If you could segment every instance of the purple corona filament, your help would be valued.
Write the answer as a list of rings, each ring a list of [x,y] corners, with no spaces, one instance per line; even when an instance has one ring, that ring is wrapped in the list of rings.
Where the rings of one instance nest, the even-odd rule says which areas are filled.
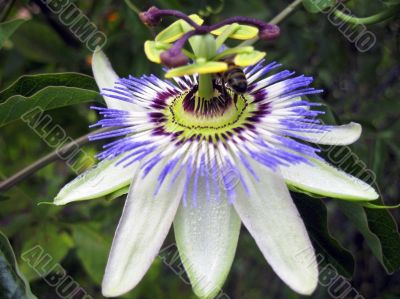
[[[282,71],[268,76],[269,72],[281,66],[274,62],[267,65],[262,61],[257,64],[243,69],[249,84],[246,98],[242,98],[245,116],[237,119],[237,123],[221,132],[219,127],[208,127],[204,129],[174,122],[174,108],[172,103],[180,98],[184,113],[192,113],[185,100],[197,87],[197,76],[187,76],[180,78],[174,78],[177,84],[153,76],[133,77],[119,79],[114,88],[102,90],[104,95],[132,105],[132,109],[125,111],[113,109],[93,107],[104,117],[94,125],[102,127],[113,127],[113,130],[91,136],[91,140],[120,138],[104,146],[104,151],[97,156],[101,159],[112,159],[123,154],[117,163],[126,167],[136,162],[140,163],[141,177],[145,177],[158,165],[162,165],[155,186],[154,194],[158,193],[163,184],[168,180],[171,187],[178,182],[178,177],[184,181],[184,203],[196,205],[198,196],[197,189],[203,186],[208,200],[218,200],[223,196],[230,202],[234,201],[236,196],[232,178],[236,177],[246,192],[248,187],[243,179],[244,171],[257,181],[259,177],[250,160],[275,172],[278,168],[302,163],[309,164],[309,159],[319,159],[318,148],[301,141],[309,141],[302,135],[309,132],[318,134],[330,131],[330,126],[324,126],[317,117],[323,112],[313,109],[320,105],[303,100],[303,96],[322,92],[310,87],[313,79],[302,75],[294,77],[294,72]],[[223,118],[225,114],[212,108],[203,110],[199,118]],[[234,109],[232,102],[218,108],[223,110]],[[221,186],[225,191],[225,195],[221,190]]]

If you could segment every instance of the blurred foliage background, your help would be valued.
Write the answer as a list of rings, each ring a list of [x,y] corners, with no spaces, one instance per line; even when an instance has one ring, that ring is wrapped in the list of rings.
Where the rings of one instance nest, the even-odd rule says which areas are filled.
[[[293,13],[281,22],[281,37],[275,41],[258,43],[259,47],[266,51],[268,61],[278,61],[288,68],[315,77],[314,86],[325,90],[320,99],[326,103],[329,121],[343,123],[354,121],[361,123],[364,129],[361,139],[351,148],[375,175],[385,204],[399,203],[400,112],[400,83],[398,79],[400,72],[400,19],[398,14],[366,27],[376,36],[376,43],[370,50],[362,53],[328,19],[328,14],[310,12],[299,5]],[[0,229],[9,239],[14,249],[21,272],[29,280],[32,291],[38,298],[57,298],[56,290],[39,277],[21,258],[21,253],[39,244],[54,258],[52,262],[57,263],[94,298],[102,298],[99,287],[112,238],[122,209],[123,197],[111,201],[105,199],[72,204],[62,208],[37,203],[51,201],[63,185],[75,177],[75,173],[60,160],[45,167],[26,180],[0,195]],[[4,44],[0,52],[0,91],[25,74],[76,72],[91,75],[90,51],[57,21],[57,16],[43,9],[39,1],[0,1],[2,21],[23,17],[29,17]],[[143,41],[152,39],[153,33],[140,22],[136,13],[123,1],[99,0],[73,1],[98,28],[107,35],[107,42],[104,49],[119,76],[161,73],[160,67],[148,61],[143,52]],[[389,276],[367,246],[365,239],[333,200],[326,200],[329,228],[332,235],[354,255],[355,271],[350,284],[366,298],[400,298],[400,273]],[[243,228],[232,270],[224,287],[224,292],[231,298],[303,298],[286,287],[268,266],[250,235]],[[153,5],[202,15],[211,23],[228,16],[243,15],[268,21],[285,8],[290,1],[230,0],[189,1],[185,0],[131,1],[141,11]],[[0,129],[0,181],[53,150],[37,134],[21,121],[15,121]],[[195,298],[190,287],[161,259],[157,259],[139,286],[123,298]],[[53,124],[59,124],[72,139],[89,133],[88,127],[96,118],[95,113],[87,108],[91,104],[83,103],[49,111]],[[391,5],[399,5],[399,1],[381,1],[354,0],[342,2],[357,16],[370,16],[381,12]],[[83,147],[86,153],[94,155],[102,145],[93,143]],[[321,286],[311,298],[330,298],[325,287]],[[390,210],[391,214],[399,221],[399,210]],[[174,238],[171,232],[165,246],[173,244]],[[392,233],[396,233],[396,228],[390,228]],[[3,293],[0,298],[9,298]]]

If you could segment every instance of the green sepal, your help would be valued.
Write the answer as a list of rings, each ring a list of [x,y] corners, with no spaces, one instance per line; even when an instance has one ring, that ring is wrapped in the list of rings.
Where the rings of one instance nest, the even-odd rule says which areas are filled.
[[[107,201],[111,201],[122,196],[123,195],[127,194],[129,190],[130,186],[131,185],[128,185],[118,190],[113,192],[113,193],[106,195],[105,196],[105,200]]]
[[[299,188],[293,185],[287,184],[288,189],[291,191],[298,193],[304,194],[310,197],[321,199],[326,197],[318,194],[306,191],[306,190]]]
[[[360,203],[363,207],[371,209],[395,209],[400,207],[400,204],[396,205],[381,205],[373,204],[369,202],[364,202],[366,203]]]
[[[166,78],[179,77],[186,75],[197,74],[206,74],[223,72],[227,70],[228,68],[228,64],[223,62],[199,62],[197,63],[196,63],[180,67],[169,70],[165,75]]]
[[[239,66],[244,67],[251,65],[253,65],[260,61],[261,59],[265,57],[266,53],[264,52],[256,51],[254,51],[250,53],[245,53],[239,54],[235,56],[234,61],[235,65]]]
[[[359,201],[351,199],[335,198],[333,199],[338,199],[341,201],[354,202],[352,203],[358,204],[363,207],[371,209],[395,209],[400,207],[400,204],[396,205],[379,205],[371,203],[367,201]],[[288,184],[288,189],[291,191],[304,194],[310,197],[322,199],[326,197],[310,192],[307,191],[292,185]]]
[[[187,32],[194,28],[191,26],[185,21],[181,19],[173,23],[169,26],[163,30],[156,36],[155,41],[160,42],[167,43],[171,43],[175,41],[185,34]],[[204,20],[197,15],[193,14],[188,17],[193,20],[196,24],[201,25],[203,24]]]
[[[258,28],[252,26],[246,25],[239,25],[239,26],[235,31],[235,32],[230,35],[229,38],[240,40],[246,40],[254,38],[258,35],[259,31]],[[218,36],[224,33],[224,31],[231,25],[225,25],[211,32],[213,34]]]

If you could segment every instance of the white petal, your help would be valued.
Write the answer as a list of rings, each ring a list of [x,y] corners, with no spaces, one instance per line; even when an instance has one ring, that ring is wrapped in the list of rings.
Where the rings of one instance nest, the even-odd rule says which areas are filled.
[[[346,125],[334,126],[328,126],[330,127],[329,131],[322,132],[318,133],[311,133],[307,132],[297,133],[295,134],[301,136],[306,140],[315,143],[319,144],[332,145],[346,145],[351,144],[358,140],[361,135],[362,129],[361,125],[357,123],[352,122]]]
[[[118,77],[105,54],[100,50],[96,50],[93,55],[92,60],[92,68],[93,74],[100,91],[104,88],[113,88],[115,83],[118,79]],[[108,97],[104,97],[106,103],[108,108],[115,109],[128,110],[132,106],[122,101]]]
[[[286,183],[295,187],[312,193],[335,198],[355,200],[376,200],[379,196],[375,190],[369,185],[363,181],[336,168],[321,160],[311,159],[312,165],[308,165],[303,163],[286,167],[281,167],[281,172],[285,179]]]
[[[128,292],[136,286],[145,274],[157,255],[167,235],[177,211],[183,190],[182,183],[170,189],[167,183],[163,185],[157,195],[154,196],[154,187],[156,186],[160,168],[157,165],[144,179],[140,177],[141,173],[137,176],[129,191],[121,218],[115,234],[102,285],[102,292],[105,297],[116,297]]]
[[[130,184],[138,168],[138,163],[135,163],[127,167],[123,167],[122,165],[116,165],[117,162],[121,157],[115,159],[102,161],[92,168],[86,171],[62,188],[54,200],[54,205],[64,205],[70,202],[86,200],[100,197],[109,194]]]
[[[198,205],[195,207],[189,203],[185,208],[182,204],[178,210],[174,224],[175,236],[180,256],[193,288],[196,295],[201,298],[214,298],[220,291],[222,286],[226,279],[232,264],[236,249],[239,235],[241,222],[232,205],[228,204],[227,199],[221,198],[218,202],[213,198],[207,202],[205,191],[205,183],[199,183],[199,198],[197,198]]]
[[[253,179],[245,178],[249,189],[249,194],[243,193],[234,203],[235,208],[245,226],[253,237],[264,256],[273,269],[284,282],[295,291],[301,294],[308,295],[314,291],[318,282],[318,270],[314,251],[303,222],[291,198],[288,190],[282,178],[269,170],[266,169],[261,172],[258,183]],[[252,165],[253,169],[261,168],[260,166]]]

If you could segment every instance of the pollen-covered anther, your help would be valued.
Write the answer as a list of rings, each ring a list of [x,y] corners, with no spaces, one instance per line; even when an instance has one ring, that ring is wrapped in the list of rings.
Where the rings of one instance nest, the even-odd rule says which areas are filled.
[[[156,26],[160,23],[161,19],[161,17],[159,14],[160,10],[157,7],[153,6],[147,10],[147,11],[139,13],[139,17],[142,22],[146,25],[152,27]]]
[[[170,68],[173,68],[181,66],[188,64],[189,60],[187,56],[186,55],[181,52],[183,51],[176,49],[172,48],[160,54],[161,63]]]
[[[279,37],[280,33],[280,27],[274,24],[267,24],[261,28],[260,29],[259,34],[259,38],[263,40],[271,40],[276,38]]]

